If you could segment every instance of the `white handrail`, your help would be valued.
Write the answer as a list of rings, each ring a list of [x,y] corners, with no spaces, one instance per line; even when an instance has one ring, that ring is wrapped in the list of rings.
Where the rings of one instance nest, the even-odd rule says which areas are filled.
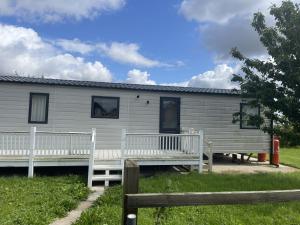
[[[74,134],[89,135],[92,135],[92,132],[60,132],[44,131],[38,131],[35,133],[44,134],[63,134],[67,135]]]
[[[0,131],[0,134],[3,134],[1,133],[6,134],[28,134],[31,132],[25,131]]]
[[[164,133],[126,133],[126,135],[139,136],[198,136],[198,134],[180,134]]]

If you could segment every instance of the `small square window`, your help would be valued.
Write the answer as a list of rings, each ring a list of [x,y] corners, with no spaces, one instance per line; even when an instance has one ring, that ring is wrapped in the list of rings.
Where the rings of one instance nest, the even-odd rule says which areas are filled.
[[[119,97],[112,97],[96,96],[92,96],[92,102],[91,117],[94,118],[105,118],[118,119],[119,117]]]
[[[34,123],[47,124],[48,122],[48,114],[49,98],[49,94],[47,93],[30,93],[29,108],[29,112],[28,123]]]
[[[252,118],[253,118],[256,116],[260,116],[260,107],[258,106],[253,106],[249,104],[245,103],[241,103],[240,106],[240,128],[243,129],[259,129],[260,127],[259,125],[254,122]]]

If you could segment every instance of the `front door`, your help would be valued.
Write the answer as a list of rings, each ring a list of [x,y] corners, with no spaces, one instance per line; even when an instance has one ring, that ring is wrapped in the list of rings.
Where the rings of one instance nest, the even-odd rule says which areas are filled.
[[[179,134],[180,132],[180,98],[172,97],[161,97],[160,100],[160,133],[168,133]]]

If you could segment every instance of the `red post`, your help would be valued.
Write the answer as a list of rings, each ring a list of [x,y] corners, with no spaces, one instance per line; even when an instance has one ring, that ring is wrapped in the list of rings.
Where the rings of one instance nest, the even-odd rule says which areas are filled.
[[[272,159],[274,166],[275,164],[278,168],[279,166],[279,156],[280,142],[278,137],[274,137],[273,142],[273,159]]]

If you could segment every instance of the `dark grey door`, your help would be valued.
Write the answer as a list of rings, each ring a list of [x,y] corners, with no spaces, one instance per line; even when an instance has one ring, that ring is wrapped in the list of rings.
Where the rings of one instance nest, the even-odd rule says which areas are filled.
[[[161,97],[160,100],[160,133],[172,133],[176,134],[180,133],[180,98],[174,97]]]

